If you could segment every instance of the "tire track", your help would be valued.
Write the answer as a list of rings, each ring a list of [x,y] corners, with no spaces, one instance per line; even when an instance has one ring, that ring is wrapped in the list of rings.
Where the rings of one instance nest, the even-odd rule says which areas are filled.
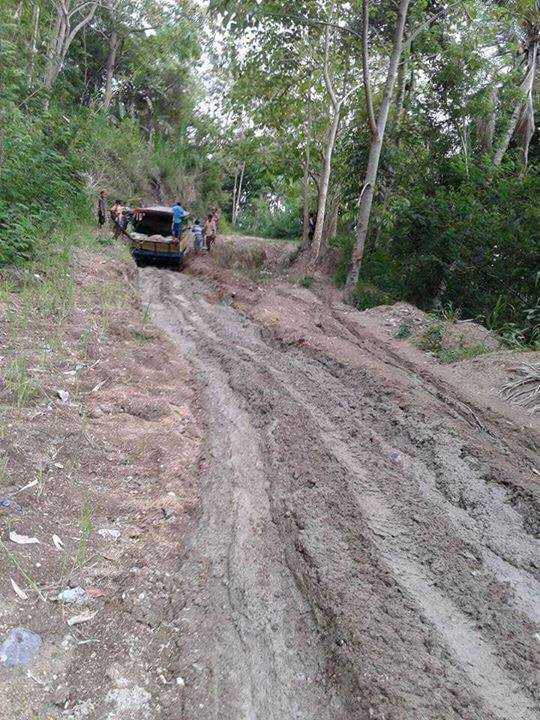
[[[371,429],[357,430],[371,415],[360,411],[354,421],[356,438],[352,443],[346,416],[357,400],[358,387],[348,387],[337,374],[298,352],[282,352],[264,342],[255,326],[227,307],[209,306],[200,298],[205,285],[185,277],[149,270],[142,275],[143,291],[156,322],[187,349],[205,384],[213,460],[204,474],[203,516],[192,547],[206,559],[190,562],[218,569],[223,565],[217,538],[220,522],[228,540],[228,568],[217,572],[227,578],[227,614],[219,611],[222,593],[204,591],[204,620],[197,612],[190,625],[191,637],[212,638],[216,625],[234,628],[209,652],[214,667],[192,696],[201,718],[374,718],[501,718],[527,720],[534,717],[532,701],[514,666],[528,661],[528,651],[500,664],[500,652],[454,602],[440,585],[440,573],[426,572],[407,515],[421,508],[394,479],[388,488],[380,489],[366,471],[381,470],[369,447]],[[363,628],[358,640],[337,651],[334,643],[342,628],[354,635],[345,607],[353,618],[362,614],[362,592],[356,595],[343,585],[348,573],[334,574],[331,565],[347,567],[350,579],[360,581],[354,543],[365,544],[377,598],[380,591],[374,578],[390,571],[392,610],[411,634],[396,645],[426,655],[422,644],[436,643],[437,653],[427,652],[444,677],[421,677],[416,668],[404,682],[400,665],[383,646],[380,661],[390,676],[362,671],[355,650],[371,663],[380,659],[364,644],[369,635]],[[328,473],[327,512],[315,517],[298,488],[287,487],[296,464],[319,481]],[[329,460],[317,459],[302,446],[296,429],[282,427],[296,416],[308,445],[314,444]],[[443,547],[440,533],[460,530],[445,520],[431,542],[433,554]],[[359,402],[368,401],[366,410],[376,410],[369,382]],[[326,576],[334,577],[353,606],[342,601]],[[224,670],[218,653],[238,658]],[[322,548],[316,534],[325,533],[333,542]],[[441,514],[432,500],[425,519]],[[410,601],[419,620],[415,639]],[[472,588],[486,578],[462,578]],[[518,645],[526,640],[517,618]],[[317,566],[329,562],[322,577]],[[314,525],[307,530],[302,514]],[[415,700],[415,682],[422,695]],[[378,433],[388,429],[376,422]],[[400,493],[397,502],[388,491]],[[501,603],[493,611],[505,613]],[[224,518],[230,505],[231,521]],[[161,303],[151,302],[158,293]],[[217,699],[206,707],[209,696]]]

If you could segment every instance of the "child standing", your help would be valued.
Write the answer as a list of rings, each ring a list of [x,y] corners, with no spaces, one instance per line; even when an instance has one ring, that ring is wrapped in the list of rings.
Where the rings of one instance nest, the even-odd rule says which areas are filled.
[[[194,247],[196,252],[198,252],[202,249],[203,245],[203,229],[200,223],[199,219],[196,219],[192,228],[192,232],[194,236]]]

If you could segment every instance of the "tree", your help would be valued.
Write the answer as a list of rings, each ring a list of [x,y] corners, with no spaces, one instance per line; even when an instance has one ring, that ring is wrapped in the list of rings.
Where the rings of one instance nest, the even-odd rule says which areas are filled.
[[[345,293],[350,298],[354,292],[357,284],[367,236],[381,152],[400,59],[402,50],[405,27],[410,0],[399,0],[392,47],[381,104],[376,119],[373,106],[369,68],[369,42],[368,38],[369,0],[363,0],[363,17],[362,54],[364,69],[364,81],[371,137],[367,167],[359,199],[356,238],[345,287]]]
[[[329,15],[325,23],[324,34],[324,46],[323,73],[325,88],[330,100],[331,111],[329,123],[326,134],[322,167],[319,184],[316,224],[312,242],[310,262],[311,267],[315,267],[319,259],[325,223],[329,185],[332,168],[332,159],[343,108],[346,101],[353,95],[357,88],[354,84],[351,88],[347,73],[342,80],[342,88],[338,91],[332,77],[330,55],[331,47],[332,29],[335,13],[335,3],[332,2]]]
[[[69,50],[78,33],[92,21],[100,0],[53,0],[55,13],[53,26],[51,30],[44,79],[44,88],[49,93],[61,70]]]
[[[499,166],[509,146],[513,135],[519,129],[523,139],[523,151],[524,165],[527,165],[530,144],[534,130],[534,117],[533,94],[540,59],[539,55],[540,39],[540,7],[524,18],[520,28],[518,57],[525,65],[524,77],[519,89],[519,93],[515,107],[493,157],[493,165]]]

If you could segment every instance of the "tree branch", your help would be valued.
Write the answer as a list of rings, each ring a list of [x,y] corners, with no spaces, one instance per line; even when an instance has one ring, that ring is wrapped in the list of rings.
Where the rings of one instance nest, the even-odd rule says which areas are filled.
[[[326,21],[313,19],[299,14],[296,14],[291,16],[294,17],[307,25],[322,27],[328,27],[339,31],[345,33],[349,34],[361,40],[361,34],[349,27]]]
[[[363,15],[362,38],[362,53],[363,75],[363,82],[364,86],[370,131],[373,137],[377,137],[378,131],[374,113],[369,65],[368,41],[369,21],[369,0],[363,0],[362,9]]]
[[[92,20],[98,6],[99,0],[93,0],[91,7],[89,11],[85,17],[81,19],[77,25],[72,29],[68,36],[67,40],[65,44],[65,48],[64,57],[73,40],[76,36],[78,32]]]
[[[452,3],[447,7],[442,9],[438,12],[428,18],[413,31],[412,31],[408,37],[404,39],[403,48],[408,46],[427,28],[438,19],[448,13],[454,8],[461,5],[462,0],[458,0]]]
[[[327,25],[325,32],[324,49],[324,64],[323,68],[325,85],[333,106],[336,109],[338,102],[330,76],[329,69],[330,40],[330,29]]]

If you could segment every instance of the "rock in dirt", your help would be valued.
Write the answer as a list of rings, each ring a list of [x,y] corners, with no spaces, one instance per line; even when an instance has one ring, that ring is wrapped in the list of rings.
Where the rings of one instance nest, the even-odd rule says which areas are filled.
[[[12,530],[9,534],[9,539],[13,542],[20,544],[38,544],[41,542],[37,538],[19,534]]]
[[[89,599],[88,595],[82,587],[79,586],[74,588],[68,588],[60,592],[57,597],[58,600],[64,603],[72,603],[81,605],[86,603]]]
[[[78,624],[81,624],[92,621],[97,613],[97,611],[93,612],[89,612],[83,613],[79,615],[74,616],[68,619],[67,624],[71,627]]]
[[[57,390],[56,393],[57,395],[63,404],[67,403],[69,399],[69,392],[64,390]]]
[[[102,528],[97,531],[100,536],[111,539],[115,540],[119,538],[121,534],[120,530],[112,528]]]
[[[42,644],[42,640],[40,636],[22,627],[18,627],[11,630],[6,639],[0,647],[0,663],[7,667],[26,666],[30,664],[36,657]]]
[[[22,507],[17,503],[13,500],[8,498],[0,498],[0,515],[3,514],[18,513],[22,512]]]
[[[131,686],[133,687],[121,688],[109,691],[106,697],[106,701],[110,703],[114,703],[114,709],[108,714],[108,720],[118,720],[138,717],[142,720],[149,717],[149,710],[148,706],[152,696],[143,688],[139,686]]]

